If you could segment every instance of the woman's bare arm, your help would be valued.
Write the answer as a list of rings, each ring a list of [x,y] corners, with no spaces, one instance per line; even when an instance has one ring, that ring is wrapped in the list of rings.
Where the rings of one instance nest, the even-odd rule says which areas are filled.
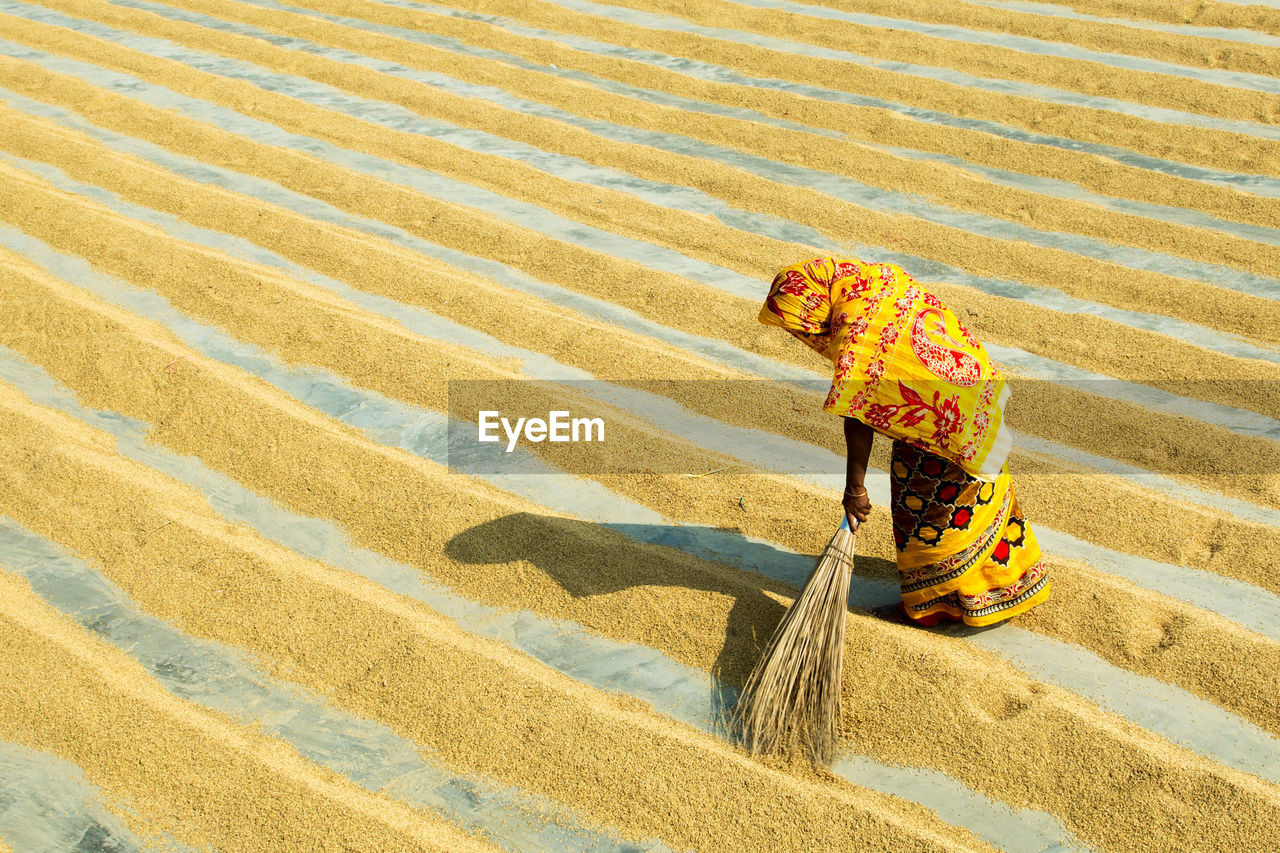
[[[844,417],[844,428],[847,450],[846,485],[842,502],[851,526],[866,521],[871,507],[865,484],[865,475],[874,434],[873,429],[855,418]]]

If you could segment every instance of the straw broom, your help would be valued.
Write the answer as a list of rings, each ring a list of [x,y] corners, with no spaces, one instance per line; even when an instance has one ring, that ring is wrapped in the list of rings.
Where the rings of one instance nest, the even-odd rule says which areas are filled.
[[[832,760],[839,733],[845,624],[855,537],[846,517],[828,544],[801,591],[777,627],[757,665],[746,682],[737,705],[728,721],[729,728],[751,753],[792,753],[799,749],[807,750],[811,759],[828,765]]]

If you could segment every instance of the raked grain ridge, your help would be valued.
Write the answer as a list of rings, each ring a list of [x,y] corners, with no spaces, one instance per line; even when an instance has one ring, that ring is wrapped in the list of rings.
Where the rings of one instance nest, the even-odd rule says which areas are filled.
[[[1280,9],[1220,3],[1178,9],[1147,2],[669,0],[352,0],[0,0],[0,765],[10,779],[48,779],[51,809],[0,783],[0,849],[431,850],[1270,850],[1280,806],[1280,192]],[[845,738],[831,771],[750,758],[720,736],[714,714],[737,690],[838,514],[839,433],[813,394],[759,382],[660,383],[664,380],[823,379],[823,365],[754,318],[769,278],[783,264],[836,251],[898,262],[937,291],[1018,378],[1075,379],[1011,409],[1020,498],[1046,549],[1055,598],[1005,630],[967,637],[915,631],[867,615],[895,592],[883,446],[872,457],[875,513],[860,538],[849,631]],[[445,466],[449,407],[449,379],[602,380],[590,385],[525,384],[511,403],[534,408],[559,400],[602,408],[637,470],[713,473],[583,474],[545,444],[529,457],[537,476],[463,475]]]

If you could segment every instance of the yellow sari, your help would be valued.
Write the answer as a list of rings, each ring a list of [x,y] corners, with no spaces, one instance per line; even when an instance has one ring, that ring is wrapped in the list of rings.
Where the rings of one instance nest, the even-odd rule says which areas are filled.
[[[823,408],[833,414],[857,418],[894,440],[890,470],[893,524],[902,599],[907,616],[926,626],[946,617],[977,626],[993,624],[1034,607],[1049,597],[1050,588],[1039,546],[1017,503],[1006,462],[1012,441],[1001,414],[1009,389],[978,341],[941,302],[897,266],[826,257],[786,267],[775,279],[760,315],[761,322],[782,327],[832,362],[836,374]]]
[[[834,363],[835,376],[823,409],[837,415],[855,417],[881,432],[952,460],[975,478],[996,480],[1012,445],[1010,430],[1003,424],[1002,409],[1009,392],[1004,376],[993,365],[982,346],[952,312],[896,265],[826,258],[796,264],[779,271],[759,318],[761,322],[783,327]]]

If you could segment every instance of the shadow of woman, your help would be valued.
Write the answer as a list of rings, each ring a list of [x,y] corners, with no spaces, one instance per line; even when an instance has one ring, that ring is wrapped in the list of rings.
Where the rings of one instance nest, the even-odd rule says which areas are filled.
[[[458,562],[475,565],[495,565],[520,560],[529,562],[576,599],[604,595],[639,586],[666,586],[716,593],[732,600],[725,624],[723,641],[710,671],[712,683],[712,725],[723,732],[722,717],[734,707],[739,691],[786,609],[774,596],[792,599],[814,565],[815,556],[793,554],[747,539],[739,531],[720,528],[642,524],[606,524],[521,512],[480,524],[453,537],[445,546],[445,555]],[[876,565],[858,567],[881,575],[888,561],[858,557]],[[860,608],[882,601],[852,601]]]

